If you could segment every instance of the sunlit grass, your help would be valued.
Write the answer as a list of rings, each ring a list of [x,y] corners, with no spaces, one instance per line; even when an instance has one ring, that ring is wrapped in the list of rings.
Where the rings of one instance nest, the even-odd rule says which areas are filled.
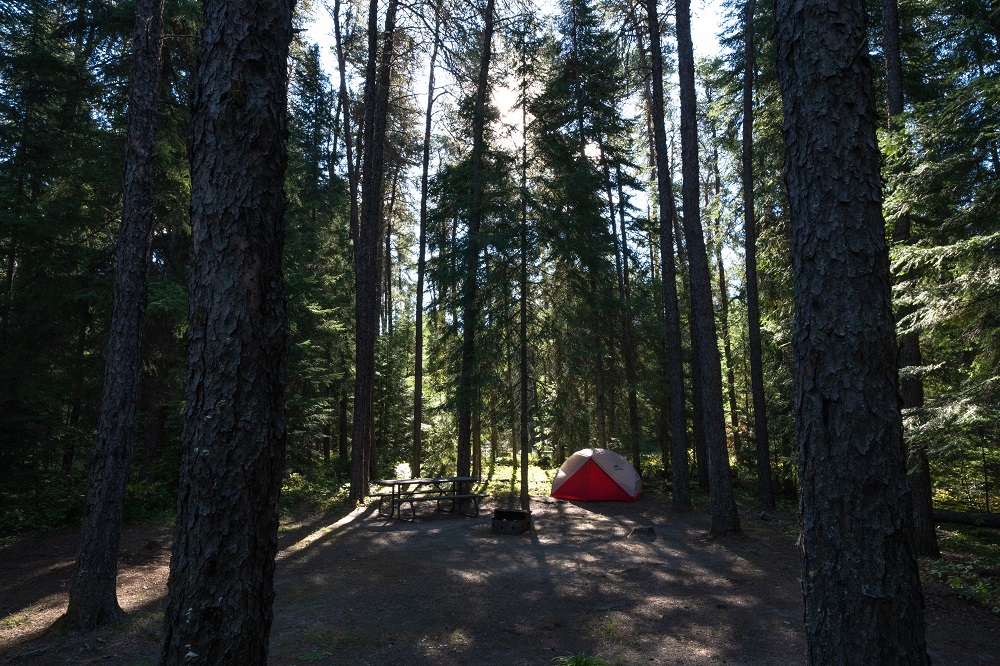
[[[492,497],[501,497],[512,493],[516,495],[520,494],[520,470],[509,464],[499,464],[491,469],[486,464],[483,471],[483,492]],[[528,491],[530,496],[546,496],[550,494],[552,485],[557,469],[553,468],[545,469],[536,465],[528,465]]]

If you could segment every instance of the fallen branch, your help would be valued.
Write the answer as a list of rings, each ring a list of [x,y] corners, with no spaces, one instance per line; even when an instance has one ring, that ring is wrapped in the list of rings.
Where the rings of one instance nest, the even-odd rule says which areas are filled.
[[[994,528],[1000,528],[1000,514],[992,513],[982,513],[960,512],[937,509],[933,511],[935,521],[940,522],[946,522]]]

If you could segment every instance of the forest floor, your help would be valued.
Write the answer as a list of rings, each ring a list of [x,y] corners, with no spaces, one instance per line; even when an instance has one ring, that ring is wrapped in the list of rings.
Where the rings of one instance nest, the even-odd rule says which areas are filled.
[[[516,536],[491,534],[492,502],[474,519],[421,508],[414,523],[380,518],[372,505],[282,527],[270,656],[271,664],[427,665],[543,665],[576,652],[601,657],[613,664],[735,664],[788,665],[804,663],[805,647],[794,514],[745,509],[742,515],[744,535],[709,539],[707,506],[686,514],[674,511],[666,498],[647,496],[634,503],[577,503],[533,497],[534,532]],[[131,618],[121,627],[84,636],[47,629],[65,609],[67,585],[76,551],[77,534],[47,535],[0,548],[0,664],[112,664],[130,666],[157,663],[170,551],[170,529],[160,526],[128,526],[123,534],[118,597]],[[929,651],[935,666],[1000,665],[1000,617],[959,597],[948,587],[927,581],[924,586]]]

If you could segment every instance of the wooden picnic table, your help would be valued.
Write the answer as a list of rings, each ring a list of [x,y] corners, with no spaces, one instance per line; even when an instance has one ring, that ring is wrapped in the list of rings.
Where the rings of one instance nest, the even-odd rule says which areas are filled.
[[[468,475],[467,476],[445,477],[374,480],[374,484],[388,489],[388,492],[378,494],[379,504],[379,515],[383,514],[382,503],[388,499],[390,509],[389,514],[390,518],[394,515],[402,519],[402,505],[409,503],[411,510],[411,520],[415,519],[415,503],[419,501],[436,501],[438,510],[451,511],[461,507],[461,500],[469,500],[474,508],[472,515],[478,516],[480,500],[486,495],[471,492],[471,484],[479,480]]]

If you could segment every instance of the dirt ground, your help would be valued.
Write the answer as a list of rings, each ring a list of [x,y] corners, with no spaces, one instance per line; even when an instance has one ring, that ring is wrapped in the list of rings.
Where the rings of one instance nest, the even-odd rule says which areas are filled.
[[[491,534],[492,505],[485,504],[479,518],[460,517],[420,506],[415,523],[380,518],[372,506],[283,528],[277,568],[275,618],[271,634],[271,664],[429,665],[543,665],[578,651],[620,664],[755,664],[779,666],[803,663],[805,647],[794,516],[745,510],[743,536],[709,539],[707,510],[676,513],[663,498],[646,497],[635,503],[574,503],[548,498],[533,498],[534,532],[515,536]],[[122,628],[83,636],[46,630],[64,610],[77,535],[47,535],[0,549],[0,664],[118,664],[135,666],[157,663],[169,554],[170,531],[164,527],[134,526],[124,531],[119,600],[132,617]],[[961,599],[943,585],[926,584],[928,648],[935,666],[1000,665],[1000,617]]]

